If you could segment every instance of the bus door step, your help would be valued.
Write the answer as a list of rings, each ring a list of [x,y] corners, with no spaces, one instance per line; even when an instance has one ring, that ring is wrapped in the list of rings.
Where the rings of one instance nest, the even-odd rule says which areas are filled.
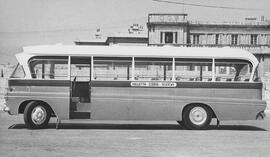
[[[91,117],[91,112],[78,112],[74,111],[76,112],[71,112],[70,115],[70,119],[90,119]]]

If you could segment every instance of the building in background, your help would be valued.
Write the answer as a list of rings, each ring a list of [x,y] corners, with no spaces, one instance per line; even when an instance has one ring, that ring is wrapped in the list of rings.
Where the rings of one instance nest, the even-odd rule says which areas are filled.
[[[218,22],[196,21],[190,21],[187,19],[188,15],[186,14],[148,14],[147,33],[144,33],[143,27],[137,24],[133,24],[126,33],[120,33],[106,38],[102,38],[101,31],[100,29],[97,30],[96,39],[84,41],[75,41],[75,45],[111,45],[115,44],[119,45],[162,46],[167,45],[176,46],[199,47],[226,47],[241,48],[250,51],[257,57],[260,62],[260,68],[259,68],[261,76],[265,76],[264,79],[269,79],[270,83],[270,21],[265,20],[263,16],[259,19],[252,17],[247,17],[241,22]]]
[[[187,14],[149,14],[147,26],[148,26],[149,45],[164,45],[168,44],[176,46],[204,46],[221,47],[225,46],[246,48],[247,49],[256,52],[262,48],[269,48],[270,44],[270,21],[264,21],[263,17],[261,18],[263,21],[258,21],[255,19],[246,18],[246,20],[242,22],[216,22],[194,21],[187,21]]]
[[[195,21],[187,21],[187,14],[148,14],[148,20],[147,26],[148,28],[149,46],[159,46],[168,45],[177,46],[200,47],[227,47],[240,48],[245,49],[251,52],[257,57],[261,64],[260,67],[260,71],[262,75],[270,75],[270,21],[265,21],[263,15],[260,20],[254,17],[248,17],[242,22],[217,22]]]
[[[73,42],[77,45],[86,45],[99,46],[104,45],[102,46],[117,45],[126,45],[143,46],[147,46],[148,44],[148,39],[147,34],[135,34],[123,33],[120,33],[113,35],[106,38],[101,39],[85,40],[78,40]]]
[[[147,46],[148,44],[148,38],[147,34],[142,26],[138,24],[135,24],[131,25],[127,32],[121,33],[117,33],[114,35],[109,36],[105,38],[102,38],[101,30],[99,29],[98,28],[95,34],[95,39],[89,40],[81,40],[75,41],[73,42],[77,45],[86,45],[99,46],[104,45],[102,46],[115,45],[124,45],[143,46]]]

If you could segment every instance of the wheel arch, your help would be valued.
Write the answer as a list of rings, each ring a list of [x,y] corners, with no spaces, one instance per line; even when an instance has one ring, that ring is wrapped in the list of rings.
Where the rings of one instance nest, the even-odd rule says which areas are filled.
[[[210,109],[212,113],[212,118],[216,118],[219,119],[219,118],[214,110],[212,106],[206,103],[203,103],[199,102],[201,103],[195,102],[194,103],[190,103],[185,105],[186,106],[183,106],[181,113],[181,118],[183,118],[183,114],[186,109],[188,106],[197,104],[202,105]]]
[[[55,116],[55,113],[51,106],[52,105],[48,105],[50,104],[42,100],[25,100],[27,101],[23,101],[19,106],[18,111],[19,114],[23,114],[26,107],[28,103],[33,102],[31,101],[39,102],[46,106],[47,108],[48,106],[48,110],[49,108],[51,112],[51,116]]]

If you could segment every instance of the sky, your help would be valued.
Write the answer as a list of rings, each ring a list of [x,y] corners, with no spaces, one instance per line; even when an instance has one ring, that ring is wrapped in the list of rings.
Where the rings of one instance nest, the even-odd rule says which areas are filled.
[[[117,31],[125,28],[134,23],[145,25],[147,21],[147,17],[148,13],[183,13],[183,5],[172,4],[156,2],[151,0],[0,0],[0,32],[21,32],[44,31],[71,30],[87,30],[99,28],[103,30]],[[247,8],[268,9],[268,10],[251,11],[245,10],[234,10],[196,7],[184,5],[184,12],[188,14],[188,19],[196,21],[236,21],[243,20],[246,16],[252,16],[259,17],[263,15],[266,19],[270,19],[270,0],[170,0],[176,2],[195,3],[197,4],[222,6]]]
[[[193,21],[243,21],[245,17],[253,16],[259,18],[262,16],[270,20],[270,0],[166,0],[169,1],[191,3],[205,5],[211,5],[227,7],[246,8],[263,9],[261,10],[235,10],[208,8],[164,3],[156,2],[152,0],[0,0],[0,64],[16,63],[15,54],[21,52],[23,46],[39,45],[60,43],[65,44],[73,44],[74,40],[86,40],[93,39],[97,29],[100,27],[103,37],[114,35],[120,32],[127,32],[128,28],[133,24],[141,24],[146,30],[147,17],[149,13],[188,13],[187,19]]]

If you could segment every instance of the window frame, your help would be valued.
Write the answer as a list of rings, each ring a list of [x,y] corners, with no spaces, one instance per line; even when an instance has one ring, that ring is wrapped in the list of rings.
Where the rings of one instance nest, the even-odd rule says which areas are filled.
[[[73,80],[76,76],[78,80],[78,77],[80,81],[81,78],[85,78],[89,77],[89,80],[86,81],[90,81],[91,79],[91,57],[89,56],[69,56],[69,67],[68,65],[69,70],[69,74],[68,75],[70,80]],[[73,73],[75,69],[72,69],[71,65],[75,65],[76,68],[76,65],[81,65],[79,64],[84,65],[88,65],[89,63],[89,76],[77,75],[78,74],[74,75],[73,74]],[[86,66],[82,66],[78,69],[80,70],[80,68],[88,67]],[[86,82],[84,81],[86,80],[82,81],[80,82]]]
[[[171,75],[169,76],[167,76],[167,71],[169,70],[163,68],[161,75],[162,80],[136,80],[136,78],[134,77],[132,80],[141,81],[170,81],[174,80],[173,73],[174,75],[173,64],[174,66],[173,61],[174,59],[172,57],[168,58],[156,57],[155,58],[151,57],[134,57],[134,69],[132,69],[132,72],[134,75],[135,76],[136,68],[136,63],[141,62],[147,62],[151,61],[149,62],[165,63],[160,65],[167,65],[171,66],[172,69],[169,71],[171,71]],[[169,78],[169,80],[166,79]],[[153,65],[155,65],[154,63]],[[169,64],[166,64],[167,63]]]
[[[232,34],[231,37],[231,44],[234,45],[238,45],[238,34]]]
[[[215,37],[215,44],[218,45],[221,43],[219,42],[220,40],[220,35],[218,34],[216,34]]]
[[[217,64],[223,64],[221,63],[228,64],[233,64],[231,65],[236,64],[234,65],[239,64],[237,65],[243,64],[243,65],[245,64],[251,67],[249,67],[250,69],[250,74],[247,81],[244,82],[251,82],[253,81],[254,71],[253,73],[254,69],[253,64],[250,62],[246,60],[236,59],[215,59],[215,77],[217,76],[216,73],[216,68],[218,67]],[[232,82],[236,82],[239,83],[244,81],[239,81],[235,80]],[[241,68],[238,74],[239,75],[234,77],[239,77],[241,70]],[[234,67],[236,71],[236,73],[238,72],[236,67]],[[228,82],[226,81],[219,81],[222,82]]]
[[[193,63],[200,63],[200,62],[204,64],[204,61],[206,64],[206,60],[209,63],[211,63],[207,66],[206,66],[208,70],[203,70],[203,72],[207,72],[211,73],[211,80],[207,82],[216,82],[217,74],[216,75],[217,70],[216,69],[217,65],[215,65],[220,63],[220,60],[225,60],[224,63],[233,64],[233,63],[242,62],[250,64],[251,71],[252,69],[253,71],[252,63],[246,60],[236,59],[229,59],[223,58],[225,59],[213,58],[207,58],[203,59],[199,58],[180,58],[170,57],[166,58],[159,57],[161,58],[155,57],[156,58],[146,57],[129,57],[133,59],[131,59],[131,78],[130,76],[129,80],[116,80],[119,81],[150,81],[148,82],[155,81],[168,81],[185,82],[189,82],[191,81],[187,81],[179,80],[181,81],[176,80],[175,74],[176,62],[180,61],[189,62],[193,59]],[[136,58],[143,58],[142,60],[148,61],[154,59],[152,60],[160,61],[160,59],[164,61],[169,61],[173,64],[171,66],[172,68],[172,75],[170,76],[171,78],[170,80],[166,79],[167,80],[136,80],[135,77],[135,70]],[[95,69],[93,69],[94,65],[93,58],[96,58],[92,56],[92,59],[91,64],[92,62],[91,68],[92,68],[91,72],[94,73]],[[109,81],[107,80],[97,80],[93,79],[93,74],[91,74],[92,78],[92,80],[97,81]],[[252,77],[251,80],[249,77],[249,82],[251,82],[253,81]],[[252,70],[251,72],[250,77],[253,76]],[[229,82],[227,81],[218,81],[221,82]],[[205,82],[207,81],[197,81],[200,82]],[[211,66],[211,68],[209,71],[209,67]],[[116,81],[114,80],[108,80],[111,81]],[[236,82],[240,82],[238,81],[233,81]]]
[[[24,79],[26,76],[25,71],[23,67],[24,66],[18,63],[17,64],[15,68],[10,76],[11,79]],[[14,77],[15,74],[19,67],[21,67],[23,72],[23,77]]]
[[[96,81],[128,81],[133,80],[133,70],[132,66],[133,62],[132,57],[117,57],[95,56],[91,56],[91,80]],[[104,79],[99,80],[95,79],[95,67],[94,69],[95,65],[95,61],[99,60],[97,61],[124,61],[122,62],[130,61],[131,65],[130,63],[131,67],[130,66],[131,72],[130,70],[129,74],[127,78],[129,79],[123,80],[116,80],[118,79],[114,80],[108,80]],[[94,59],[98,59],[96,60]]]
[[[174,32],[164,32],[164,43],[167,44],[173,44],[174,42]],[[166,39],[166,37],[167,37],[167,38]],[[168,40],[167,41],[167,39],[168,39]]]
[[[199,45],[200,43],[200,34],[193,34],[193,39],[192,44],[195,45]]]
[[[216,76],[216,62],[219,62],[219,60],[224,60],[224,58],[222,59],[216,58],[218,59],[212,58],[207,58],[203,59],[199,58],[183,58],[177,57],[179,58],[171,57],[136,57],[132,56],[124,57],[113,57],[109,56],[106,58],[111,58],[108,60],[113,60],[113,58],[122,58],[127,61],[126,59],[131,62],[131,71],[129,71],[129,79],[125,80],[115,80],[118,81],[138,81],[136,80],[135,79],[135,70],[136,58],[145,58],[142,60],[157,60],[170,61],[172,69],[170,77],[172,79],[158,80],[146,80],[149,81],[169,81],[186,82],[184,81],[177,81],[175,75],[175,67],[176,67],[175,63],[180,60],[187,62],[189,62],[192,60],[197,60],[202,62],[205,60],[211,61],[212,69],[206,71],[212,73],[212,78],[211,82],[215,82]],[[31,73],[31,63],[34,59],[41,59],[46,60],[51,59],[55,60],[62,59],[67,62],[68,67],[68,71],[67,76],[63,79],[59,79],[39,78],[33,78],[33,76],[32,79],[51,80],[70,80],[71,76],[71,57],[77,57],[75,56],[36,56],[31,58],[30,58],[28,62],[28,66]],[[253,82],[254,73],[254,69],[253,64],[249,62],[251,61],[246,60],[236,59],[226,59],[225,57],[226,62],[236,62],[243,61],[246,63],[250,64],[250,75],[249,82]],[[105,80],[95,80],[93,75],[95,70],[94,67],[94,58],[98,58],[98,56],[79,56],[82,57],[86,57],[91,60],[91,64],[90,66],[91,70],[90,75],[90,81],[107,81]],[[24,76],[26,76],[25,72],[23,68]],[[210,66],[209,64],[207,70]],[[113,80],[108,80],[111,81],[115,81]],[[106,56],[102,56],[100,57],[104,57]],[[32,77],[32,72],[31,75]],[[145,80],[140,80],[143,81]]]
[[[193,67],[192,69],[188,69],[184,70],[184,72],[189,73],[194,73],[199,72],[199,77],[196,78],[200,78],[200,80],[194,79],[188,81],[184,80],[177,80],[177,77],[175,78],[177,82],[195,82],[193,81],[200,82],[210,82],[210,81],[203,81],[203,73],[209,72],[211,74],[210,78],[211,78],[211,82],[213,82],[214,82],[212,78],[213,78],[213,71],[203,70],[203,65],[204,67],[213,66],[213,59],[208,58],[210,59],[191,58],[175,58],[175,66],[174,68],[176,72],[176,68],[177,64],[182,64],[183,66],[192,67]],[[174,75],[176,75],[175,73]],[[210,65],[207,65],[208,64]]]
[[[251,34],[250,37],[250,44],[253,45],[257,45],[258,43],[258,34]]]
[[[35,57],[31,57],[28,61],[28,67],[30,72],[31,78],[31,79],[40,80],[70,80],[70,56],[33,56]],[[34,66],[35,66],[39,63],[32,64],[31,62],[40,60],[44,60],[45,62],[51,60],[60,60],[60,59],[64,60],[68,63],[66,63],[67,67],[67,71],[68,70],[66,75],[65,75],[63,79],[55,79],[55,75],[54,78],[38,78],[34,75],[36,75],[33,71]],[[45,74],[41,74],[44,75],[45,77]]]

